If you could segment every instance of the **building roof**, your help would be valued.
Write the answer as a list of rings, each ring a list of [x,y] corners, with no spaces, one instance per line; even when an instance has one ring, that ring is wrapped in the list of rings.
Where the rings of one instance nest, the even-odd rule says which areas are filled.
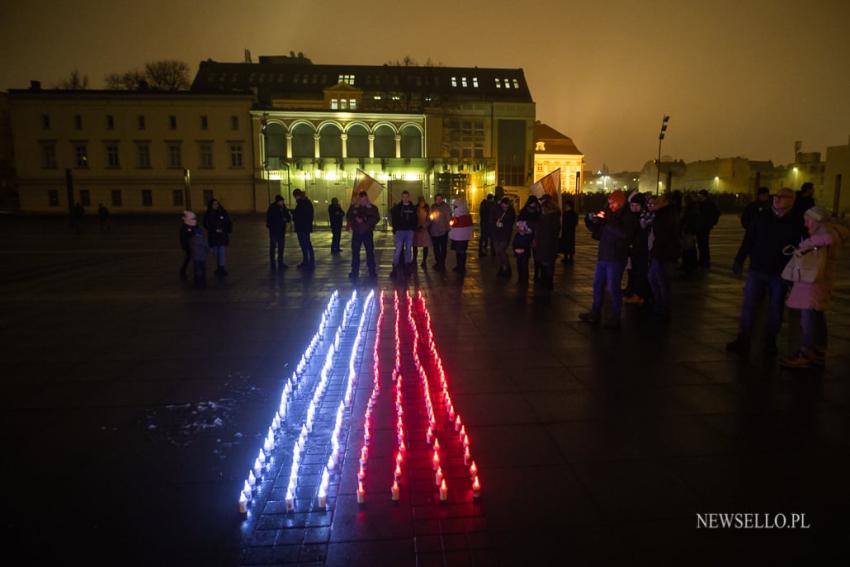
[[[536,120],[534,128],[535,154],[583,155],[582,153],[576,146],[571,138],[563,134],[546,124]]]
[[[503,69],[491,68],[404,66],[324,65],[285,63],[270,63],[274,58],[262,56],[259,63],[226,63],[209,60],[201,62],[191,88],[192,92],[256,92],[260,105],[269,104],[273,98],[296,99],[310,99],[321,98],[324,89],[343,82],[362,90],[367,98],[395,93],[402,96],[412,96],[428,102],[431,97],[455,101],[478,101],[533,102],[522,69]]]

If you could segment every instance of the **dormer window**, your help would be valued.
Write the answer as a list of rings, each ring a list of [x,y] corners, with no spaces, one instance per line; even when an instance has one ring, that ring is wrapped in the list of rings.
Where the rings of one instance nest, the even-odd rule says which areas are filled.
[[[467,78],[466,77],[462,77],[461,80],[462,87],[466,88],[468,86],[467,82]]]
[[[514,78],[513,81],[513,85],[515,89],[520,89],[518,79]]]
[[[499,78],[495,78],[495,82],[496,86],[497,89],[501,89],[501,81]]]
[[[472,80],[473,86],[474,88],[478,88],[479,86],[477,77],[473,77]]]
[[[457,78],[455,77],[451,77],[451,83],[452,87],[457,87]]]

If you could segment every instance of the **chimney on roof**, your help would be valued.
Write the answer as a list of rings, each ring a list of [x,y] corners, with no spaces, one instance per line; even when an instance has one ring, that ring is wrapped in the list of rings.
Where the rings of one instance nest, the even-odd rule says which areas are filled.
[[[41,81],[37,80],[31,80],[30,83],[30,90],[41,90]]]

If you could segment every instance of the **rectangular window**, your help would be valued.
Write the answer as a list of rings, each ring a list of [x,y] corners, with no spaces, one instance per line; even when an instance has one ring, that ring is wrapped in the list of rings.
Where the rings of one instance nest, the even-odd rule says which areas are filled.
[[[200,167],[206,169],[213,169],[213,149],[211,143],[199,143],[200,159]]]
[[[141,192],[142,202],[142,206],[148,207],[152,206],[152,190],[142,190]]]
[[[42,129],[44,130],[48,130],[51,128],[51,124],[50,115],[48,114],[42,114],[41,117],[41,121]]]
[[[519,84],[518,79],[514,78],[513,81],[513,85],[515,89],[519,89]]]
[[[57,169],[56,154],[56,148],[54,143],[41,143],[42,155],[42,169]]]
[[[82,116],[78,114],[74,116],[74,127],[77,131],[82,129]]]
[[[182,207],[184,204],[184,190],[173,190],[172,195],[173,193],[173,206]]]
[[[349,109],[352,110],[356,110],[357,106],[357,102],[356,99],[349,99]]]
[[[511,87],[510,83],[508,78],[505,78],[504,81],[504,86],[506,89],[510,89]]]
[[[137,120],[137,125],[139,130],[145,130],[146,126],[145,116],[143,115],[138,115]]]
[[[233,143],[230,145],[231,167],[236,168],[241,168],[243,164],[242,144],[237,143]]]
[[[462,77],[461,80],[462,87],[464,87],[464,88],[468,86],[467,82],[467,78],[466,77]]]
[[[231,126],[231,130],[235,130],[234,131],[239,129],[239,120],[238,116],[233,115],[235,116],[231,116],[230,120]]]
[[[499,89],[501,88],[501,82],[499,78],[495,78],[495,80],[496,88]]]
[[[168,168],[182,168],[182,158],[181,145],[177,143],[171,143],[167,145],[168,157]]]
[[[332,110],[336,110],[339,109],[339,100],[337,99],[331,99],[331,108]]]
[[[455,77],[451,77],[451,86],[453,87],[457,87],[457,78]]]
[[[352,74],[340,74],[338,77],[338,82],[341,83],[345,83],[353,86],[355,81],[355,76]]]
[[[111,190],[111,203],[113,207],[121,207],[123,203],[122,200],[122,190]]]
[[[50,207],[59,207],[59,198],[57,190],[48,190],[48,203]]]
[[[137,143],[137,168],[146,169],[151,167],[150,156],[150,145],[145,142],[143,143]]]
[[[472,79],[474,88],[478,88],[479,86],[477,77],[473,77]]]
[[[114,130],[114,116],[112,115],[106,115],[106,129],[109,130]]]
[[[341,111],[347,109],[348,105],[347,103],[348,103],[347,99],[340,99],[339,103]]]
[[[211,190],[203,190],[202,195],[203,193],[203,201],[204,205],[208,205],[213,199],[214,198],[213,191]]]
[[[200,127],[203,131],[208,129],[208,118],[205,114],[200,117]]]
[[[80,195],[80,204],[85,207],[91,206],[90,191],[82,189],[79,191]]]
[[[169,127],[172,131],[177,129],[177,117],[174,115],[170,115],[169,118]]]
[[[87,145],[84,143],[75,143],[74,145],[75,166],[82,169],[88,168],[87,153]]]
[[[116,169],[120,167],[120,163],[118,145],[117,143],[107,143],[105,147],[106,155],[106,167],[112,169]]]

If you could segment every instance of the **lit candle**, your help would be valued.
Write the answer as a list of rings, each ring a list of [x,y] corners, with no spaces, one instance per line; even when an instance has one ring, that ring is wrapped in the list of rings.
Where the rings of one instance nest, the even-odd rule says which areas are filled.
[[[480,497],[480,493],[481,489],[480,482],[478,477],[477,474],[474,478],[473,485],[473,497],[474,499],[478,499]]]
[[[435,472],[437,468],[440,464],[440,458],[438,452],[435,450],[433,454],[432,463],[432,467]]]
[[[435,474],[435,484],[439,487],[441,484],[443,480],[443,474],[441,466],[438,466],[437,470]]]
[[[447,501],[448,497],[448,492],[446,483],[445,479],[442,479],[442,480],[439,493],[440,501],[443,502]]]
[[[400,492],[399,485],[397,480],[394,480],[391,490],[391,494],[393,502],[394,501],[398,501],[400,497]]]
[[[240,515],[244,516],[247,515],[247,507],[248,499],[244,491],[240,493],[239,504],[239,509]]]
[[[401,469],[399,464],[397,462],[394,472],[394,476],[395,480],[397,480],[401,477],[402,473]]]
[[[433,445],[434,450],[436,451],[440,449],[439,439],[435,439]]]
[[[358,482],[357,499],[358,504],[363,504],[365,501],[365,490],[363,486],[362,482]]]
[[[327,502],[327,498],[326,493],[324,487],[320,487],[318,497],[318,505],[319,509],[324,510],[326,509]]]
[[[473,460],[470,466],[469,473],[470,471],[470,477],[474,479],[477,478],[478,470],[475,461]]]
[[[429,424],[426,434],[426,443],[430,445],[432,443],[433,439],[433,432],[431,427]]]
[[[469,462],[471,461],[471,455],[468,445],[464,450],[464,464],[469,466]]]
[[[252,487],[247,480],[245,482],[244,480],[243,492],[247,497],[249,500],[251,497],[252,491]]]
[[[460,415],[458,415],[456,416],[455,425],[455,430],[459,432],[462,425],[462,424]]]

